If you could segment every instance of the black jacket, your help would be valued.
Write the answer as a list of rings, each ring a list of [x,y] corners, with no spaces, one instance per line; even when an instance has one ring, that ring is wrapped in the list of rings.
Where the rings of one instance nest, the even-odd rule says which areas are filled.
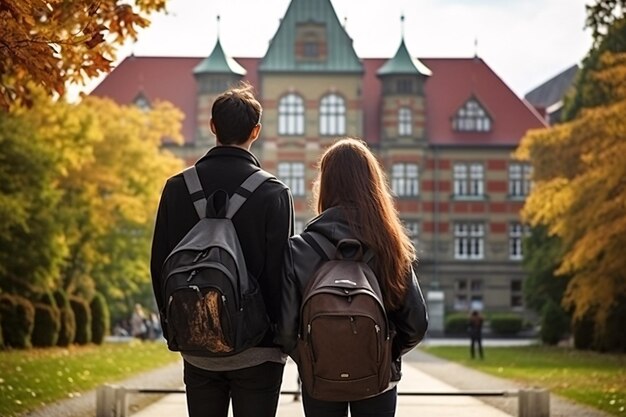
[[[265,182],[252,194],[232,219],[238,235],[249,273],[257,278],[263,294],[271,322],[275,323],[278,315],[281,269],[285,246],[293,228],[293,203],[290,191],[282,182],[274,179]],[[199,220],[193,205],[182,175],[178,174],[168,179],[162,194],[157,215],[152,246],[151,271],[153,288],[159,311],[163,311],[163,304],[161,282],[161,268],[167,256],[195,224]],[[228,146],[218,146],[213,148],[196,163],[199,178],[207,197],[219,188],[231,195],[250,174],[259,169],[260,164],[253,154],[241,148]],[[268,334],[259,346],[273,346],[272,335]]]
[[[283,271],[281,305],[276,340],[285,353],[293,354],[297,341],[299,329],[299,318],[302,295],[309,278],[319,267],[323,260],[317,252],[305,241],[301,234],[290,238],[286,251]],[[397,311],[387,311],[388,318],[392,327],[397,332],[392,344],[392,381],[398,380],[400,376],[400,356],[415,347],[423,338],[427,329],[428,320],[426,308],[422,293],[416,278],[414,276],[405,278],[411,283],[402,306]],[[308,224],[303,234],[313,230],[323,235],[335,244],[342,239],[355,237],[348,224],[342,208],[334,207],[325,211]],[[375,265],[370,265],[375,272]]]

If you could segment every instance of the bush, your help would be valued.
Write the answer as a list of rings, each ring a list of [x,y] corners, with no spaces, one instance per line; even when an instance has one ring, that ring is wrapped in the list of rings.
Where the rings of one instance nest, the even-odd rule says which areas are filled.
[[[468,315],[461,313],[453,313],[446,315],[445,321],[445,327],[444,332],[447,334],[467,334],[469,321]]]
[[[54,292],[54,298],[60,313],[60,321],[61,325],[58,338],[57,345],[62,347],[66,347],[74,343],[76,331],[75,315],[71,307],[65,291],[60,289]]]
[[[576,349],[585,350],[593,348],[595,327],[592,315],[590,313],[580,318],[576,319],[572,322],[572,330],[574,341],[574,345]]]
[[[2,323],[3,337],[5,345],[14,348],[31,348],[31,336],[34,324],[35,310],[30,301],[18,295],[0,294],[0,315],[2,318]]]
[[[569,329],[570,319],[565,311],[551,299],[548,298],[542,310],[541,321],[541,329],[540,334],[542,342],[549,345],[556,345],[568,333]]]
[[[75,297],[70,297],[70,305],[74,313],[76,325],[76,334],[74,342],[80,345],[85,345],[91,342],[92,337],[91,326],[92,318],[88,303],[82,299]]]
[[[2,312],[0,307],[0,349],[4,348],[5,347],[4,340],[2,333]]]
[[[518,333],[522,330],[523,324],[523,320],[521,316],[515,314],[502,313],[498,314],[493,314],[490,318],[490,324],[491,330],[494,334],[501,335],[514,335]]]
[[[34,304],[35,310],[35,318],[34,327],[32,335],[32,342],[33,346],[42,347],[49,347],[56,346],[59,336],[59,331],[61,327],[60,316],[59,310],[55,307],[41,303]]]
[[[90,307],[92,315],[92,342],[96,344],[102,344],[106,335],[108,335],[110,331],[110,315],[108,306],[104,297],[101,293],[96,293],[90,304]]]

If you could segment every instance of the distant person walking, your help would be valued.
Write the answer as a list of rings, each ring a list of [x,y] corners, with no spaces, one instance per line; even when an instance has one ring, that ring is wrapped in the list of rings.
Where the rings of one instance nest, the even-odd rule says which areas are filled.
[[[146,315],[145,314],[143,308],[141,304],[137,303],[131,317],[131,335],[136,338],[143,340],[147,337]]]
[[[471,341],[470,346],[471,359],[475,359],[475,351],[477,346],[480,359],[484,359],[484,356],[482,344],[482,334],[483,318],[478,310],[473,310],[469,318],[468,329]]]

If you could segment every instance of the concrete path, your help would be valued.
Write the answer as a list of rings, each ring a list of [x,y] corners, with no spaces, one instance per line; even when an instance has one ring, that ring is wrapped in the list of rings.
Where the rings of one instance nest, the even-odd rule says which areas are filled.
[[[457,396],[399,396],[396,417],[413,417],[421,415],[443,417],[506,417],[510,415],[471,397]],[[419,370],[409,362],[404,362],[403,367],[403,378],[398,387],[398,392],[452,392],[459,390]],[[170,394],[153,404],[134,414],[133,417],[163,417],[186,416],[185,394]],[[297,417],[304,416],[301,401],[294,401],[293,395],[282,395],[280,399],[277,417]],[[289,361],[285,369],[282,391],[294,391],[297,387],[297,368],[293,362]]]

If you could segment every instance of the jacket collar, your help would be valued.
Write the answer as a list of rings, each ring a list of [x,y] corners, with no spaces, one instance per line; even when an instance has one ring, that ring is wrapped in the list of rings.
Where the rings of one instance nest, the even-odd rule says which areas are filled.
[[[260,163],[256,157],[252,153],[247,150],[240,147],[234,146],[217,145],[210,149],[198,162],[211,158],[216,157],[230,157],[241,158],[254,165],[260,167]]]
[[[349,224],[347,215],[352,209],[338,206],[336,207],[330,207],[309,222],[304,231],[314,231],[322,234],[332,241],[336,242],[342,239],[356,237]]]

